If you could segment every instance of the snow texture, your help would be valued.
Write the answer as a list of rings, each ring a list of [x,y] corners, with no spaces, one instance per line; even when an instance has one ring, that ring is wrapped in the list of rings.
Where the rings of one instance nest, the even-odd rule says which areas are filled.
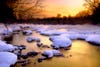
[[[14,45],[8,44],[0,40],[0,52],[3,51],[11,51],[15,50],[16,47],[12,46]]]
[[[52,36],[51,40],[52,42],[52,46],[55,48],[66,48],[70,46],[71,46],[72,42],[69,38],[60,36]]]
[[[0,67],[10,67],[10,65],[14,65],[17,61],[17,55],[14,54],[9,52],[0,52]]]
[[[91,34],[93,35],[88,35],[86,39],[85,40],[92,43],[99,44],[100,46],[100,35],[95,35]]]

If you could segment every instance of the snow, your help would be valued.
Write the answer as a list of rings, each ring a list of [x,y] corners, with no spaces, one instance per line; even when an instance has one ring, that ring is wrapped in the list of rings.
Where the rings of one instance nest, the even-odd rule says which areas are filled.
[[[90,36],[89,34],[85,40],[89,42],[95,43],[96,44],[100,44],[100,35],[91,34]]]
[[[5,29],[4,29],[2,33],[2,34],[6,35],[10,35],[12,33],[12,29],[7,29],[9,30]]]
[[[72,43],[71,40],[67,39],[68,40],[61,39],[63,40],[59,39],[56,39],[52,44],[53,47],[56,48],[66,48],[70,46],[71,46]]]
[[[0,67],[10,67],[10,64],[6,63],[0,63]]]
[[[62,34],[59,36],[66,37],[67,37],[72,40],[79,39],[84,39],[84,41],[87,36],[86,34],[73,33],[68,34],[70,33],[65,33],[67,34]]]
[[[37,28],[36,31],[41,34],[45,32],[45,31],[49,31],[47,29],[39,28]]]
[[[29,36],[27,37],[26,38],[27,42],[30,42],[35,41],[35,37],[33,36]]]
[[[14,54],[9,52],[0,52],[0,67],[10,67],[10,65],[12,65],[16,63],[17,61],[17,55]]]
[[[37,41],[41,41],[39,40],[41,39],[33,36],[27,36],[26,38],[27,42]]]
[[[51,37],[52,45],[54,48],[62,48],[60,47],[65,48],[66,48],[70,46],[71,46],[72,42],[69,38],[60,36],[53,36]]]
[[[35,36],[35,41],[40,42],[42,40],[40,38],[36,37]]]
[[[41,54],[48,55],[49,58],[53,58],[52,57],[60,54],[62,53],[58,50],[46,50]]]
[[[20,31],[22,29],[18,26],[15,26],[12,28],[14,32],[16,31]]]
[[[40,34],[49,36],[52,35],[59,35],[63,33],[66,33],[66,31],[61,31],[56,29],[52,30],[54,29],[50,30],[45,30],[41,32],[40,33]]]
[[[61,54],[61,52],[57,50],[52,50],[53,55],[55,56]]]
[[[30,30],[25,30],[24,29],[23,34],[28,35],[32,34],[32,31]]]
[[[6,43],[0,40],[0,52],[3,51],[11,51],[15,49],[15,47],[14,46],[10,44],[6,44]]]
[[[53,57],[53,53],[52,50],[46,50],[41,54],[48,55],[48,58],[52,58]]]
[[[0,36],[0,40],[2,40],[2,37],[4,36]]]

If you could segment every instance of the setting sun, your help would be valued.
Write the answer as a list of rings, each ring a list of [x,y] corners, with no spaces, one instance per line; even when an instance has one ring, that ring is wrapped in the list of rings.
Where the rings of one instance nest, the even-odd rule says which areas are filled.
[[[79,12],[86,9],[84,8],[83,3],[84,5],[84,0],[45,0],[44,5],[45,6],[44,9],[45,10],[44,14],[50,17],[51,16],[56,16],[57,14],[61,14],[61,16],[70,16],[68,15],[73,16],[74,16]]]

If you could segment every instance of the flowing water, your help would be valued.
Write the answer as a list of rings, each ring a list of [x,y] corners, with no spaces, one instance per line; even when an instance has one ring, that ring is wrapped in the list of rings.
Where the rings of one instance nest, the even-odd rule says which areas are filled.
[[[66,56],[62,57],[52,57],[54,58],[47,60],[42,61],[44,62],[39,63],[38,64],[37,59],[40,55],[36,57],[30,58],[28,59],[31,59],[31,63],[26,66],[27,67],[100,67],[100,46],[95,46],[88,43],[82,40],[73,40],[72,43],[71,49],[69,50],[59,50]],[[49,49],[53,49],[51,48],[39,48],[36,46],[36,42],[28,43],[26,40],[26,38],[27,36],[22,35],[22,33],[18,34],[15,34],[13,40],[12,44],[19,45],[21,44],[26,45],[27,48],[25,48],[27,49],[22,52],[25,53],[26,53],[30,51],[37,51],[41,53],[43,51]],[[34,31],[32,35],[30,36],[35,36],[40,38],[42,40],[41,42],[45,45],[51,46],[49,45],[53,43],[51,41],[50,43],[49,37],[45,36],[39,34]],[[19,64],[17,64],[16,67],[23,67]]]

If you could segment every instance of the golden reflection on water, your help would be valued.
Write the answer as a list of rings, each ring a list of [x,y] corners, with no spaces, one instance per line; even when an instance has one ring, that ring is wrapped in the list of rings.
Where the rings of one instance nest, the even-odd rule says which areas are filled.
[[[26,67],[100,67],[100,46],[94,46],[82,40],[74,40],[72,44],[71,50],[59,50],[66,56],[64,57],[55,57],[49,60],[45,60],[41,63],[39,63],[36,61],[39,56],[32,58],[30,58],[32,63],[27,65]],[[41,49],[36,46],[36,42],[31,43],[27,43],[26,40],[26,36],[23,36],[21,33],[17,35],[14,35],[14,38],[12,43],[15,44],[19,45],[22,44],[26,45],[27,49],[24,51],[23,52],[23,53],[27,53],[29,51],[35,51],[33,50],[41,52],[44,50],[49,49],[47,48],[41,48]],[[34,31],[32,35],[37,37],[41,38],[42,41],[41,42],[45,45],[49,45],[50,47],[51,42],[50,42],[48,37],[46,36],[42,36],[35,32]],[[16,67],[21,67],[20,64],[17,64]],[[35,62],[36,64],[33,63]]]

